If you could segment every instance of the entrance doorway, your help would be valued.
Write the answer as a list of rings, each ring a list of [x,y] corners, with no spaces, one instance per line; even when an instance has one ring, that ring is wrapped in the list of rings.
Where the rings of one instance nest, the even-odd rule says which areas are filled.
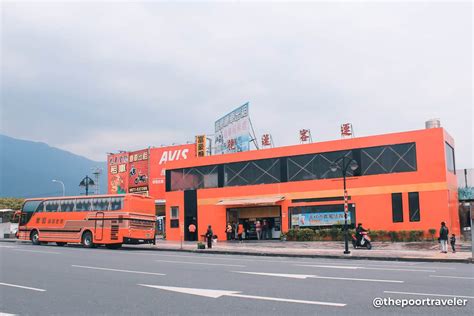
[[[261,239],[265,240],[274,239],[279,239],[281,234],[281,210],[280,206],[262,206],[258,207],[251,207],[233,208],[227,209],[227,222],[233,224],[243,224],[245,234],[244,238],[247,240],[258,240],[257,231],[257,222],[260,222],[261,232]]]

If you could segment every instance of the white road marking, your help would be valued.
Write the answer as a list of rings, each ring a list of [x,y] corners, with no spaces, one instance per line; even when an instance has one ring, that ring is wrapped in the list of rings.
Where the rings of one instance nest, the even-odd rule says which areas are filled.
[[[98,267],[87,266],[75,265],[71,265],[72,267],[88,269],[101,270],[118,272],[131,273],[139,274],[156,275],[163,276],[166,274],[151,272],[138,271],[130,270],[117,269]]]
[[[2,285],[6,286],[19,288],[31,290],[36,291],[43,292],[47,291],[45,289],[41,289],[37,288],[29,287],[18,285],[13,284],[5,283],[0,282],[0,285]]]
[[[12,314],[8,313],[0,312],[0,316],[16,316],[16,314]]]
[[[473,280],[474,278],[474,277],[469,277],[453,276],[446,276],[438,275],[440,276],[436,275],[430,275],[430,277],[445,278],[463,279],[469,279]]]
[[[241,265],[225,264],[207,263],[194,262],[178,261],[159,260],[155,260],[155,261],[160,262],[170,263],[187,264],[203,265],[222,266],[226,266],[241,267],[245,267],[245,265]]]
[[[300,300],[280,298],[248,295],[240,294],[240,291],[214,290],[205,289],[187,288],[177,287],[161,286],[142,284],[137,285],[147,287],[153,288],[186,294],[201,296],[212,298],[219,298],[223,296],[252,299],[262,300],[277,301],[283,302],[304,304],[321,305],[340,307],[346,306],[346,304],[340,303],[313,301]]]
[[[7,245],[0,245],[0,248],[17,248],[15,246]],[[1,312],[0,314],[1,316]]]
[[[38,250],[34,250],[20,249],[12,249],[13,251],[28,252],[38,253],[55,254],[61,254],[58,252],[42,251]]]
[[[463,298],[474,298],[473,296],[454,295],[441,294],[423,293],[402,292],[390,291],[384,291],[384,293],[398,294],[411,295],[430,296],[448,297]]]
[[[405,269],[399,268],[401,269],[389,268],[382,268],[368,267],[356,266],[358,267],[350,266],[335,266],[315,265],[301,265],[297,264],[294,266],[311,267],[325,268],[340,269],[346,269],[355,270],[359,269],[366,270],[372,270],[393,271],[397,271],[418,272],[433,272],[431,273],[437,272],[434,270],[412,269]]]
[[[388,283],[404,283],[404,281],[396,280],[388,280],[374,279],[352,278],[337,277],[321,276],[314,275],[292,274],[288,274],[266,273],[256,272],[236,271],[232,271],[232,272],[245,274],[258,275],[268,276],[281,277],[301,279],[305,279],[309,278],[320,279],[341,280],[352,281],[377,282]]]

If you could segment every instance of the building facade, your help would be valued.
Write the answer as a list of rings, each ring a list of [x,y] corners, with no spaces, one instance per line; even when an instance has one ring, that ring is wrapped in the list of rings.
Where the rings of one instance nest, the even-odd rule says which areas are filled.
[[[168,240],[190,239],[187,228],[191,222],[197,224],[198,235],[204,235],[208,225],[212,225],[214,232],[220,239],[224,239],[226,223],[243,223],[251,234],[254,230],[256,221],[266,222],[269,228],[268,237],[276,238],[293,227],[321,228],[342,225],[344,216],[344,203],[342,173],[340,166],[334,173],[330,166],[339,158],[344,156],[357,162],[358,169],[347,171],[347,188],[349,205],[348,219],[351,226],[360,222],[367,228],[374,230],[420,230],[439,229],[440,222],[446,222],[451,232],[459,234],[458,195],[454,151],[454,140],[442,127],[421,130],[290,146],[230,154],[203,157],[197,159],[168,162],[166,173],[166,230]]]

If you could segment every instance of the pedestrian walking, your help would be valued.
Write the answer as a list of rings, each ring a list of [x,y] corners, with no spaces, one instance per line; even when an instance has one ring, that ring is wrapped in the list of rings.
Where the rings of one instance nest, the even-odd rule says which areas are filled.
[[[207,245],[209,249],[212,248],[212,239],[214,235],[212,229],[211,225],[209,225],[207,231],[206,230]]]
[[[456,252],[455,247],[456,239],[455,234],[452,234],[451,239],[450,237],[450,242],[453,254],[454,253]]]
[[[267,236],[268,224],[266,220],[263,220],[262,231],[262,238],[263,240],[267,239]]]
[[[257,239],[259,240],[263,237],[261,236],[262,234],[262,229],[260,221],[257,221],[256,224],[256,229]]]
[[[188,226],[189,238],[190,236],[190,241],[195,241],[196,239],[196,225],[193,223],[192,223]]]
[[[238,226],[237,232],[239,241],[242,242],[242,236],[244,232],[244,227],[242,223],[239,223]]]
[[[226,229],[227,240],[231,240],[232,239],[233,229],[231,224],[229,223],[228,222]]]
[[[439,233],[439,239],[441,246],[441,252],[443,253],[447,253],[447,243],[449,234],[449,230],[446,226],[445,222],[441,222],[441,227]]]

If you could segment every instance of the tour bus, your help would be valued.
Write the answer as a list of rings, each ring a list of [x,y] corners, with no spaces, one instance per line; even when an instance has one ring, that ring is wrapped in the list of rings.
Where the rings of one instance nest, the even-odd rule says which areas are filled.
[[[23,240],[31,240],[34,245],[54,242],[59,246],[63,246],[69,243],[80,243],[87,248],[91,248],[97,245],[104,245],[109,248],[118,248],[125,244],[155,243],[155,204],[152,198],[136,194],[127,194],[123,195],[102,195],[53,198],[41,198],[29,199],[25,201],[19,214],[19,223],[17,238]]]

